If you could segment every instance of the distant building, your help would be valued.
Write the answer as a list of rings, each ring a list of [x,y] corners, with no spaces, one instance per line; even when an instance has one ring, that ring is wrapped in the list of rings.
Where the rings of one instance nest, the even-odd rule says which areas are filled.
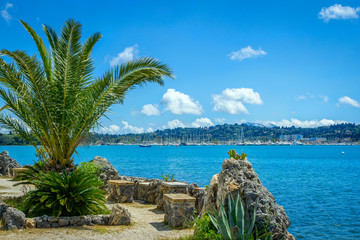
[[[280,135],[280,140],[283,141],[297,141],[303,139],[303,135],[299,134],[294,134],[290,135]]]
[[[327,138],[313,137],[308,139],[311,141],[314,142],[322,142],[327,141]]]

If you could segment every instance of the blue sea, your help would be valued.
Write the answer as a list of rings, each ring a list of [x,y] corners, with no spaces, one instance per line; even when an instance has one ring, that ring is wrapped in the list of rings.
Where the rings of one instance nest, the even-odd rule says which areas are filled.
[[[142,148],[138,146],[84,146],[78,148],[78,154],[75,158],[76,163],[88,161],[97,156],[105,157],[113,164],[120,174],[125,175],[152,178],[161,178],[161,174],[174,174],[176,179],[190,183],[195,182],[202,186],[209,184],[212,176],[220,171],[223,160],[228,156],[226,151],[233,149],[247,153],[249,160],[258,174],[262,182],[276,198],[278,204],[284,206],[292,224],[288,230],[298,239],[360,239],[360,146],[178,146],[155,146],[148,148]],[[35,159],[33,146],[0,146],[0,151],[7,150],[12,158],[16,159],[21,165],[32,164]]]

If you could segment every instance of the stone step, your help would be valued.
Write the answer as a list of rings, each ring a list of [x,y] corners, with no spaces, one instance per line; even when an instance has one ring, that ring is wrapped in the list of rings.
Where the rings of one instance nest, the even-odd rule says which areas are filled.
[[[171,193],[169,194],[164,194],[165,199],[170,201],[171,202],[185,202],[183,203],[188,202],[195,202],[196,200],[197,199],[186,194],[176,193],[171,194]]]
[[[107,183],[111,185],[120,185],[124,186],[131,185],[135,185],[135,183],[131,181],[121,180],[108,180]]]

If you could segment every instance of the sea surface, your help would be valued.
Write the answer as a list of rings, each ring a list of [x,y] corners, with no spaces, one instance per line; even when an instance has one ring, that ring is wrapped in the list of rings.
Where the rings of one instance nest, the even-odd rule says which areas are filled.
[[[195,182],[202,186],[209,184],[212,176],[220,171],[223,160],[228,156],[227,151],[232,148],[239,152],[243,151],[248,154],[248,159],[258,174],[264,186],[268,188],[276,199],[277,203],[283,206],[292,223],[288,230],[298,239],[360,239],[360,146],[178,146],[154,146],[147,148],[136,146],[84,146],[78,148],[78,154],[75,158],[76,163],[88,161],[97,156],[105,157],[111,162],[121,175],[136,176],[150,178],[161,178],[161,174],[174,174],[176,179],[190,183]],[[16,159],[21,165],[32,164],[35,159],[35,148],[28,146],[0,146],[0,151],[7,150],[12,158]]]

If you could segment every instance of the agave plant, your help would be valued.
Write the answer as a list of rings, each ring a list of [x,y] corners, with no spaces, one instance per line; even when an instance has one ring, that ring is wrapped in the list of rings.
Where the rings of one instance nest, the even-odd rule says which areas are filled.
[[[0,50],[0,96],[6,104],[0,108],[0,124],[16,133],[35,147],[38,154],[42,156],[50,169],[54,169],[60,172],[64,169],[73,169],[73,156],[77,147],[91,129],[97,126],[101,117],[107,113],[110,106],[117,103],[123,103],[126,94],[136,86],[152,82],[162,85],[164,77],[173,77],[171,69],[166,65],[155,59],[147,57],[131,61],[112,68],[99,77],[94,77],[94,62],[91,56],[94,46],[103,36],[99,33],[92,34],[84,43],[81,42],[82,28],[80,23],[70,19],[64,23],[59,35],[49,26],[42,26],[49,44],[47,46],[30,25],[23,21],[21,23],[31,36],[35,43],[39,54],[31,56],[21,50]],[[39,147],[34,138],[39,140],[42,147]],[[5,61],[4,56],[11,60]]]
[[[104,184],[95,174],[89,174],[85,171],[82,171],[80,167],[69,173],[64,170],[60,173],[56,171],[46,171],[48,172],[38,174],[38,178],[32,181],[32,183],[37,189],[28,193],[25,198],[25,211],[30,216],[50,215],[55,217],[62,216],[74,216],[103,213],[107,211],[105,204],[106,203],[105,192],[98,188]]]
[[[235,202],[230,193],[228,200],[228,214],[227,214],[223,205],[220,200],[220,207],[219,212],[215,212],[214,216],[209,214],[210,219],[223,238],[227,240],[247,240],[254,239],[254,233],[257,235],[257,231],[254,231],[255,224],[256,217],[257,203],[255,203],[253,214],[251,219],[246,204],[243,206],[239,193]],[[261,236],[255,236],[255,239],[264,239],[268,240],[272,239],[271,231],[270,233],[266,233]]]

